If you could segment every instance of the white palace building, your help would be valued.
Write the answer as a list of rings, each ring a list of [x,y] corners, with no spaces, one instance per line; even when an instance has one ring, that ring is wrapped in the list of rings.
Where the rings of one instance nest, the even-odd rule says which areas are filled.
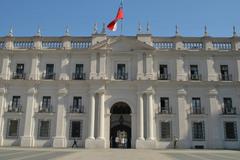
[[[99,32],[95,29],[93,35],[86,37],[71,37],[67,29],[63,37],[47,37],[41,36],[40,29],[34,37],[15,37],[11,30],[6,37],[0,37],[0,146],[45,147],[55,147],[60,148],[71,147],[75,141],[81,148],[157,148],[161,149],[168,148],[215,148],[235,149],[240,148],[240,39],[234,30],[233,37],[209,37],[206,28],[203,37],[182,37],[176,28],[176,35],[172,37],[157,37],[150,34],[149,27],[145,33],[139,27],[139,33],[135,36],[108,36],[104,30]]]

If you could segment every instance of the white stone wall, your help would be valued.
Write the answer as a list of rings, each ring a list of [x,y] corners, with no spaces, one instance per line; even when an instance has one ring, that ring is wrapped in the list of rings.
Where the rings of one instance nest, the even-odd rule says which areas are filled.
[[[69,147],[74,143],[69,137],[70,120],[83,120],[83,137],[78,142],[80,147],[93,148],[109,148],[111,107],[118,102],[125,102],[131,107],[131,129],[132,133],[131,148],[173,148],[173,138],[178,137],[177,148],[192,148],[196,145],[202,145],[206,148],[240,148],[240,84],[240,66],[239,51],[222,52],[218,51],[190,51],[181,49],[177,50],[163,50],[151,49],[152,42],[143,43],[139,41],[148,41],[152,38],[142,36],[138,41],[128,37],[116,39],[113,43],[109,42],[110,48],[101,48],[73,50],[54,49],[34,50],[0,50],[1,73],[0,92],[0,146],[48,147]],[[238,141],[224,141],[224,121],[237,121]],[[205,141],[193,141],[191,123],[205,121]],[[38,139],[38,130],[39,120],[51,120],[50,139]],[[20,119],[18,138],[12,139],[7,138],[7,123],[8,119]],[[68,112],[74,96],[82,96],[85,112],[80,114]],[[237,115],[222,115],[223,97],[232,97],[233,106],[237,108]],[[6,110],[14,95],[20,96],[23,107],[22,113],[10,113]],[[171,140],[163,141],[160,137],[160,121],[171,121]],[[37,113],[43,96],[51,96],[53,108],[53,113]],[[157,114],[160,97],[169,97],[172,114]],[[190,115],[192,97],[200,97],[202,106],[206,114],[196,115]],[[27,75],[26,80],[12,80],[11,75],[15,71],[17,63],[23,63]],[[114,76],[118,63],[125,63],[128,76],[128,80],[115,80]],[[229,65],[229,74],[233,74],[233,81],[225,82],[219,81],[220,65]],[[159,64],[166,64],[172,80],[164,81],[156,80],[159,69]],[[84,64],[84,73],[86,73],[86,80],[72,80],[72,75],[75,71],[76,64]],[[42,76],[48,63],[53,64],[56,75],[56,80],[43,80]],[[188,79],[191,64],[198,65],[199,72],[202,76],[202,81],[192,81]],[[103,38],[96,36],[93,41],[99,41]],[[144,113],[139,109],[142,103]],[[141,112],[144,120],[141,124]],[[102,43],[95,43],[98,48]],[[145,47],[149,44],[149,49]]]

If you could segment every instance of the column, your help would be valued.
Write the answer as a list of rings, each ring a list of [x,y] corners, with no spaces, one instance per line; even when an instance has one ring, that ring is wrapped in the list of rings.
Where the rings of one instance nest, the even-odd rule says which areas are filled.
[[[38,54],[33,54],[32,57],[31,67],[29,79],[32,80],[39,80],[39,68],[38,68],[40,60],[39,61],[39,56],[41,55]]]
[[[152,79],[153,77],[153,58],[151,53],[147,53],[146,56],[146,78],[148,79]]]
[[[61,58],[61,67],[59,68],[62,68],[58,71],[56,72],[60,72],[59,79],[62,80],[69,80],[68,72],[69,60],[70,54],[68,53],[64,54],[63,54]]]
[[[3,57],[2,72],[2,79],[7,80],[10,78],[10,62],[11,64],[10,55],[8,54],[3,54],[2,59]]]
[[[67,92],[68,92],[66,88],[61,88],[63,89],[59,89],[58,94],[58,105],[56,107],[56,119],[55,117],[56,123],[56,128],[55,137],[53,139],[53,147],[57,147],[58,148],[62,147],[66,147],[66,134],[65,136],[66,130],[66,118],[65,120],[66,113],[65,106],[64,102],[66,102],[66,98]]]
[[[236,69],[237,67],[237,72],[236,76],[237,78],[236,77],[237,81],[240,81],[240,57],[239,55],[236,61],[237,61],[237,65]]]
[[[178,134],[177,132],[176,136],[179,140],[178,144],[177,145],[181,148],[189,148],[190,146],[189,142],[190,144],[191,138],[187,136],[190,134],[188,134],[189,130],[190,127],[188,126],[187,109],[186,105],[187,105],[186,101],[186,97],[187,93],[185,89],[184,88],[180,88],[178,89],[177,90],[177,123],[178,121],[177,126],[178,124],[177,128]]]
[[[207,59],[207,64],[206,68],[207,66],[207,71],[208,81],[217,81],[218,80],[218,76],[215,70],[214,65],[214,60],[213,56],[208,56]]]
[[[95,139],[94,134],[94,130],[95,124],[94,126],[95,120],[95,95],[93,92],[90,96],[90,100],[91,100],[90,104],[89,113],[89,126],[88,130],[89,128],[88,135],[88,139]]]
[[[176,59],[176,80],[178,81],[182,81],[186,80],[187,77],[184,71],[184,59],[182,55],[178,55],[180,56]]]
[[[90,66],[90,79],[96,79],[97,73],[96,74],[97,60],[97,54],[96,53],[92,53],[91,55]]]
[[[209,102],[209,118],[208,122],[209,128],[209,135],[208,140],[209,138],[208,144],[210,148],[221,148],[222,146],[222,142],[221,133],[224,131],[219,129],[221,129],[221,124],[218,122],[220,122],[220,118],[219,116],[221,112],[221,108],[217,98],[218,92],[215,88],[210,88],[208,92]]]
[[[137,109],[138,113],[137,111],[138,115],[138,128],[137,126],[138,130],[138,138],[136,139],[140,140],[144,140],[144,115],[143,100],[143,95],[142,93],[138,93],[138,107]]]
[[[33,147],[34,145],[34,114],[34,110],[36,103],[36,98],[35,96],[37,92],[37,90],[34,86],[33,88],[30,88],[27,93],[27,103],[25,113],[24,127],[23,136],[21,138],[21,146],[24,147]]]
[[[152,98],[152,94],[154,93],[150,92],[145,93],[147,94],[147,125],[148,123],[147,128],[147,140],[154,140],[153,129],[153,109]]]
[[[104,132],[104,118],[105,120],[104,115],[105,115],[104,110],[104,106],[105,108],[104,103],[104,93],[103,91],[98,93],[99,95],[99,106],[98,104],[99,112],[99,119],[98,134],[98,139],[103,139],[103,140],[105,139]]]
[[[143,53],[139,53],[137,56],[137,79],[142,79],[143,77],[142,78],[143,74],[143,66],[144,68],[143,63]]]
[[[105,79],[106,75],[106,53],[100,53],[100,74],[99,72],[100,79]]]
[[[3,144],[3,137],[4,137],[3,133],[4,121],[4,117],[3,117],[5,105],[4,106],[5,102],[5,98],[6,90],[5,88],[0,88],[0,146],[4,145]]]

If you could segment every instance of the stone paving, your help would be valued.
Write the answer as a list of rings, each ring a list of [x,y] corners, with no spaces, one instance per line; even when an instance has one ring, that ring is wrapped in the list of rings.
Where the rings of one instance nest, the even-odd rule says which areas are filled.
[[[0,160],[122,160],[126,159],[127,160],[240,160],[240,151],[226,150],[147,150],[125,149],[111,149],[101,150],[73,149],[64,149],[42,148],[28,148],[6,147],[0,149]]]

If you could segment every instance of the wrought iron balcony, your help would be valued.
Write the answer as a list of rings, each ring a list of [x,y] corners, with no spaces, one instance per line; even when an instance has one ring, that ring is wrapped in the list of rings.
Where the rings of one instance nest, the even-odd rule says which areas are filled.
[[[13,72],[12,80],[13,79],[21,79],[25,80],[26,76],[26,73],[21,73]]]
[[[43,79],[55,80],[56,74],[57,73],[43,73],[42,76]]]
[[[190,114],[196,115],[197,114],[204,114],[205,113],[204,108],[205,107],[197,107],[195,108],[191,107],[190,110]]]
[[[128,78],[128,73],[114,73],[114,79],[119,80],[127,80]]]
[[[169,74],[158,74],[158,80],[170,80],[171,79],[171,75]]]
[[[222,110],[222,114],[225,115],[233,115],[237,114],[237,112],[236,107],[223,107]]]
[[[20,104],[15,104],[13,105],[8,105],[8,109],[7,112],[11,112],[18,113],[22,112],[22,105]]]
[[[72,73],[72,79],[75,80],[86,80],[86,74],[84,73]]]
[[[190,80],[202,80],[202,75],[200,74],[190,74],[189,77]]]
[[[82,105],[71,105],[70,108],[70,113],[84,113],[84,106]]]
[[[52,113],[53,111],[53,106],[49,104],[50,105],[40,105],[39,107],[39,111],[37,112],[42,113]]]
[[[230,74],[220,74],[219,77],[220,80],[223,81],[232,81],[232,75]]]
[[[164,106],[166,107],[159,107],[158,114],[172,114],[172,108],[168,106]]]

